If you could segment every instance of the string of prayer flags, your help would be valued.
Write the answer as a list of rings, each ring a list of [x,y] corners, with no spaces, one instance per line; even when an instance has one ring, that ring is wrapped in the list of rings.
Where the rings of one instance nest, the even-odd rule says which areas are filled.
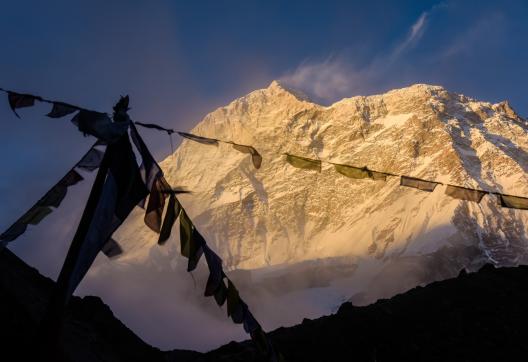
[[[143,127],[152,129],[156,129],[158,130],[168,132],[166,133],[170,135],[175,132],[174,131],[173,129],[168,129],[158,125],[157,124],[145,123],[135,121],[134,123]]]
[[[238,291],[230,279],[226,277],[222,267],[222,260],[207,244],[205,240],[198,231],[177,199],[173,202],[179,206],[173,210],[179,211],[180,223],[180,232],[181,254],[189,259],[188,271],[194,270],[202,254],[205,256],[206,261],[209,271],[209,275],[204,294],[206,296],[213,296],[218,305],[221,306],[227,301],[227,313],[236,324],[243,324],[245,332],[249,333],[258,350],[265,355],[269,361],[277,361],[281,359],[280,354],[276,353],[271,342],[259,324],[251,313],[246,303],[241,299]],[[168,225],[174,223],[174,214],[166,212],[164,223]],[[169,210],[171,210],[171,199],[169,199]],[[227,279],[228,285],[225,285],[224,279]]]
[[[74,291],[90,267],[98,253],[110,239],[112,235],[122,223],[137,204],[149,194],[142,179],[127,133],[125,133],[116,141],[107,146],[103,160],[102,165],[106,162],[106,166],[101,166],[96,181],[102,179],[102,187],[98,187],[99,193],[93,203],[94,207],[87,207],[89,217],[82,218],[76,235],[69,250],[68,255],[59,277],[62,288],[61,292],[67,300]],[[89,205],[91,200],[92,194],[90,194]]]
[[[261,168],[262,161],[262,157],[254,147],[245,145],[237,144],[233,142],[228,142],[232,144],[234,149],[240,152],[244,153],[251,154],[253,166],[257,169]]]
[[[456,199],[466,200],[478,203],[482,200],[482,198],[489,192],[478,190],[457,186],[451,185],[447,185],[445,192],[445,194]]]
[[[434,191],[434,190],[439,183],[440,182],[428,181],[412,177],[405,176],[401,176],[400,181],[400,185],[415,188],[424,191],[430,192]]]
[[[219,142],[219,140],[195,135],[193,134],[182,132],[177,132],[179,135],[187,139],[204,144],[209,145],[213,145],[218,146]]]
[[[205,137],[183,132],[176,132],[181,136],[190,140],[204,144],[210,145],[214,145],[218,146],[220,142],[231,144],[235,150],[244,153],[252,155],[252,162],[255,168],[258,169],[261,167],[262,161],[262,157],[254,147],[246,145],[238,144],[231,141],[224,141]],[[155,124],[138,122],[136,120],[135,124],[144,127],[158,130],[167,132],[170,136],[175,131]],[[172,143],[172,138],[171,141],[171,149],[173,152]]]
[[[350,178],[358,179],[362,179],[369,178],[373,180],[379,180],[386,181],[387,176],[390,176],[390,174],[369,170],[366,166],[361,168],[348,165],[338,164],[333,164],[337,172],[341,174]]]
[[[76,170],[72,169],[51,189],[36,203],[43,206],[52,206],[58,208],[65,197],[67,193],[67,188],[74,185],[83,180],[83,178]]]
[[[528,198],[508,195],[501,194],[497,194],[498,198],[498,202],[502,207],[509,208],[528,210]]]
[[[58,208],[65,197],[69,186],[73,186],[84,179],[78,172],[72,169],[56,184],[31,208],[3,233],[0,236],[0,249],[4,247],[9,242],[13,241],[26,231],[28,225],[38,225],[46,216],[52,212],[51,207]]]
[[[16,116],[16,117],[20,118],[19,114],[15,110],[21,108],[29,107],[33,106],[36,98],[35,96],[8,91],[8,100],[10,107]]]
[[[115,142],[120,136],[126,132],[128,128],[128,124],[121,122],[112,122],[108,116],[104,113],[86,110],[63,102],[57,102],[44,99],[38,96],[28,94],[24,94],[6,90],[0,88],[0,90],[6,92],[8,96],[8,102],[15,115],[20,118],[16,110],[20,108],[30,107],[34,105],[36,100],[52,104],[52,110],[46,115],[51,118],[60,118],[79,111],[71,120],[85,135],[90,134],[107,143]]]
[[[286,153],[286,159],[288,163],[295,167],[310,170],[314,170],[320,172],[321,172],[321,160],[316,160],[303,157],[299,156],[297,156]]]
[[[192,223],[175,195],[186,191],[171,188],[128,116],[128,97],[122,97],[114,108],[113,120],[104,113],[87,110],[61,102],[49,101],[39,97],[1,90],[8,93],[9,104],[17,116],[16,109],[32,106],[36,100],[53,104],[53,109],[46,115],[52,118],[60,118],[79,111],[72,120],[82,133],[95,136],[99,140],[94,146],[103,144],[107,145],[105,153],[93,147],[76,165],[79,169],[90,171],[99,168],[97,175],[80,222],[57,281],[57,287],[47,312],[47,321],[58,321],[65,305],[101,250],[107,257],[114,257],[122,253],[122,247],[111,237],[136,205],[140,204],[150,194],[145,220],[150,227],[160,234],[159,244],[166,242],[176,218],[180,216],[181,253],[189,259],[188,271],[193,271],[204,253],[210,272],[205,293],[213,296],[219,305],[223,305],[229,297],[228,313],[235,323],[243,323],[260,350],[265,352],[271,361],[277,360],[271,343],[242,300],[229,278],[227,287],[224,281],[226,277],[222,269],[222,261],[207,245],[205,240]],[[0,241],[5,245],[6,235],[11,240],[24,232],[28,224],[36,224],[62,202],[69,186],[83,179],[73,168],[69,173],[32,208],[4,234],[0,235]],[[262,161],[260,154],[252,147],[233,143],[233,147],[240,152],[251,154],[254,167],[259,168]],[[203,144],[218,145],[219,140],[178,132],[181,136]],[[132,139],[142,157],[141,169],[137,164],[127,132],[130,125]],[[169,195],[169,206],[162,224],[161,218],[166,195]],[[53,322],[42,329],[54,332]],[[141,124],[150,128],[163,129],[153,124]]]

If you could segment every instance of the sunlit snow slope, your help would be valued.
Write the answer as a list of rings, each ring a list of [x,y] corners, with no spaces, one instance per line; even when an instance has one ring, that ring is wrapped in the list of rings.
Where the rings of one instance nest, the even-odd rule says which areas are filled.
[[[179,197],[191,218],[234,275],[243,275],[239,279],[246,294],[268,292],[287,304],[302,299],[313,304],[307,309],[284,311],[287,317],[273,319],[274,308],[255,296],[253,300],[273,326],[300,321],[304,315],[328,312],[344,299],[366,303],[430,281],[454,276],[462,267],[474,269],[489,261],[503,266],[526,263],[528,211],[500,208],[494,196],[486,195],[480,204],[452,199],[444,194],[445,186],[439,186],[431,193],[399,186],[399,178],[389,178],[387,182],[345,178],[326,163],[321,173],[297,169],[286,163],[284,152],[372,169],[528,197],[528,122],[517,115],[507,102],[492,104],[449,92],[442,87],[419,84],[380,95],[344,99],[327,107],[319,105],[274,81],[268,88],[255,91],[209,114],[191,131],[195,134],[252,145],[264,156],[261,170],[255,170],[249,157],[224,144],[217,147],[204,145],[185,140],[175,153],[160,163],[171,185],[187,187],[193,193]],[[187,262],[178,253],[178,227],[173,232],[171,242],[161,248],[156,244],[157,236],[144,225],[142,212],[137,211],[116,236],[127,251],[115,262],[124,265],[157,265],[161,256],[174,267]],[[242,274],[233,269],[252,270]]]

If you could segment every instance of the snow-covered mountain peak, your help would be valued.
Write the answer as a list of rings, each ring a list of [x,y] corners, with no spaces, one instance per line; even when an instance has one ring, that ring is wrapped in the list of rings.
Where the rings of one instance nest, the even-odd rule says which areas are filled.
[[[493,104],[450,92],[439,86],[418,84],[377,95],[347,98],[326,107],[311,102],[273,81],[268,88],[254,91],[209,114],[191,131],[196,134],[253,145],[264,157],[261,169],[255,170],[248,155],[237,152],[230,145],[208,146],[185,140],[175,153],[161,163],[170,184],[188,187],[193,193],[180,198],[200,230],[222,257],[228,268],[254,269],[324,260],[344,260],[355,265],[358,260],[371,260],[387,265],[396,260],[409,260],[426,255],[450,255],[444,270],[457,271],[463,266],[471,267],[489,260],[505,266],[525,261],[528,238],[526,231],[527,211],[500,209],[494,196],[486,195],[480,204],[452,199],[444,194],[445,186],[439,186],[431,193],[400,187],[398,178],[389,178],[386,182],[351,179],[337,173],[330,164],[325,164],[321,173],[297,169],[286,163],[283,154],[287,152],[303,156],[459,185],[528,196],[528,124],[505,102]],[[137,218],[125,225],[117,237],[125,242],[124,262],[148,262],[151,249],[159,249],[155,242],[156,235],[143,226],[142,216],[139,212]],[[177,231],[171,244],[163,250],[177,260]]]

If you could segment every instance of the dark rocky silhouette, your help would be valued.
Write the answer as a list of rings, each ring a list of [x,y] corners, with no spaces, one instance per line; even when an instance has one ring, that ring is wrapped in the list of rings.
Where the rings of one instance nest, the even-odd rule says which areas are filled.
[[[272,340],[287,361],[519,361],[528,359],[528,267],[498,268],[488,265],[476,273],[467,274],[463,272],[456,278],[416,288],[387,300],[382,300],[365,307],[355,307],[349,303],[344,303],[336,314],[312,320],[305,320],[299,325],[288,328],[280,328],[270,333]],[[256,352],[251,341],[239,343],[233,342],[205,354],[178,350],[164,352],[148,345],[114,317],[110,309],[97,297],[74,297],[68,310],[61,345],[67,359],[74,361],[261,361],[262,357]],[[7,249],[0,253],[0,335],[2,356],[22,356],[35,345],[34,333],[43,314],[54,283],[27,265]]]

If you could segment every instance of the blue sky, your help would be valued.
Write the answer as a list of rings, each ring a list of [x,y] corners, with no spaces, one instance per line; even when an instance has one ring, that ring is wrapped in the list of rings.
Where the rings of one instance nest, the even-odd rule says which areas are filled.
[[[171,1],[167,0],[69,1],[34,1],[4,1],[0,15],[0,87],[36,94],[102,111],[109,111],[120,95],[129,94],[131,98],[131,116],[138,121],[158,123],[181,130],[188,130],[207,113],[255,89],[266,87],[273,79],[280,79],[325,104],[350,96],[378,93],[416,83],[433,83],[478,99],[495,102],[507,99],[521,115],[528,116],[528,98],[526,94],[528,54],[527,39],[528,2],[522,1],[320,1]],[[49,119],[43,116],[48,110],[47,105],[21,111],[22,119],[14,117],[5,100],[0,102],[0,152],[3,162],[0,184],[0,229],[5,229],[52,185],[76,162],[94,140],[80,135],[67,119]],[[60,211],[13,243],[12,249],[46,274],[55,277],[76,225],[89,183],[72,190]],[[143,134],[158,159],[165,157],[170,149],[167,137],[146,129]]]

